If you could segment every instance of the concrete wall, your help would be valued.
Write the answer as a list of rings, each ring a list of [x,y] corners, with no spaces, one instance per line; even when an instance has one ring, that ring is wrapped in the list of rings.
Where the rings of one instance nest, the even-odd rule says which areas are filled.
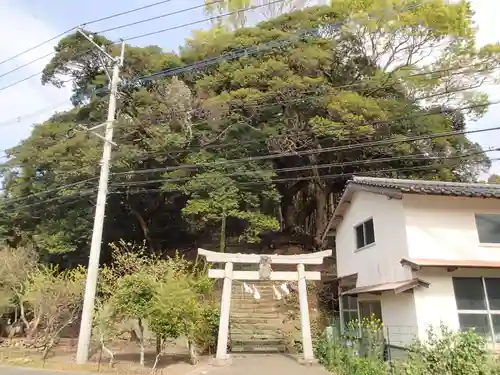
[[[337,270],[338,276],[346,276],[351,274],[358,273],[357,287],[387,282],[404,280],[411,277],[411,272],[400,265],[401,258],[408,256],[406,243],[405,218],[402,201],[395,199],[390,199],[385,196],[366,192],[356,192],[349,207],[344,215],[344,219],[337,228],[336,235]],[[370,218],[374,220],[375,243],[356,251],[356,241],[354,227]]]
[[[475,213],[500,213],[500,200],[495,199],[448,197],[417,195],[404,195],[403,202],[406,225],[409,254],[411,258],[463,260],[471,260],[500,261],[500,245],[480,245],[475,220]]]

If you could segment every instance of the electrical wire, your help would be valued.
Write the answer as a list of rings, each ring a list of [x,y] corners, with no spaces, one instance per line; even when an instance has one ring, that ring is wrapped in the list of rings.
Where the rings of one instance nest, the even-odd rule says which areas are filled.
[[[38,48],[59,38],[77,29],[78,26],[86,26],[125,15],[163,4],[173,1],[174,0],[164,0],[151,4],[145,5],[140,7],[117,13],[107,16],[85,22],[82,24],[75,26],[60,33],[55,36],[50,38],[31,47],[19,53],[4,60],[0,61],[0,65],[15,59]],[[0,76],[1,77],[9,73],[9,72]],[[31,64],[25,64],[23,67]],[[41,56],[38,60],[42,58]]]
[[[102,34],[111,31],[113,31],[124,28],[137,25],[144,23],[171,16],[176,15],[207,6],[223,2],[225,0],[218,0],[207,3],[204,4],[167,13],[137,21],[101,30],[92,34]],[[38,61],[42,60],[56,53],[54,50],[50,52],[24,64],[8,71],[4,73],[0,74],[0,78],[1,78],[33,64]],[[122,15],[127,14],[132,12],[161,4],[172,1],[173,0],[168,0],[166,1],[162,1],[145,7],[137,8],[131,11],[123,12],[117,15]],[[111,18],[117,17],[116,14],[115,16],[105,17],[94,22],[88,22],[80,26],[85,26]],[[76,30],[76,26],[72,29],[68,31]],[[112,43],[115,44],[116,42]]]
[[[451,156],[427,156],[429,153],[419,153],[421,154],[416,154],[370,159],[358,160],[347,162],[331,163],[316,165],[309,165],[296,167],[282,168],[267,170],[245,171],[239,171],[228,173],[224,173],[224,177],[241,176],[258,176],[264,174],[268,174],[305,171],[316,169],[335,168],[342,168],[347,166],[351,166],[382,163],[395,161],[414,160],[420,160],[424,161],[433,160],[439,160],[445,158],[451,158]],[[152,183],[173,183],[184,182],[192,180],[192,177],[186,177],[182,178],[171,178],[141,181],[114,182],[109,185],[110,187],[125,186],[133,186],[146,185]],[[465,154],[455,155],[455,157],[469,157],[481,155],[491,152],[500,151],[499,147]],[[265,179],[262,183],[268,183]],[[272,182],[277,180],[268,180]]]
[[[181,164],[183,165],[155,169],[156,172],[163,171],[163,172],[181,169],[195,169],[208,166],[230,165],[245,162],[250,162],[274,159],[284,157],[310,155],[319,154],[327,152],[334,152],[352,150],[367,147],[385,146],[400,143],[422,140],[448,137],[457,135],[474,134],[492,131],[500,130],[500,126],[482,129],[453,131],[436,133],[407,137],[397,136],[389,139],[351,144],[338,146],[328,147],[317,149],[303,150],[262,155],[244,158],[220,161],[203,164]],[[433,113],[427,113],[411,116],[407,116],[389,120],[367,122],[360,124],[353,124],[350,126],[367,126],[380,124],[385,122],[411,119],[414,118],[439,114],[445,112],[442,110],[438,111],[429,111]],[[460,110],[476,108],[500,104],[500,100],[484,104],[477,104],[461,108]],[[129,172],[120,172],[119,174],[125,175]],[[447,113],[455,111],[452,110]]]
[[[466,107],[460,107],[453,109],[443,110],[439,108],[436,110],[424,113],[418,113],[407,116],[386,120],[381,120],[377,122],[362,122],[355,124],[351,124],[340,127],[335,127],[336,130],[342,130],[342,128],[350,128],[353,126],[364,126],[379,125],[382,123],[391,126],[393,122],[403,120],[420,117],[423,117],[438,114],[447,114],[463,110],[468,110],[500,104],[500,100],[495,102],[490,102],[483,104],[477,104]],[[172,150],[161,152],[147,153],[140,156],[141,159],[146,159],[147,157],[165,154],[171,155],[172,154],[214,148],[219,148],[236,145],[240,146],[244,144],[257,143],[261,143],[263,140],[250,140],[248,141],[231,142],[223,144],[211,145],[200,147],[191,147],[182,149]],[[287,135],[283,135],[266,138],[266,141],[272,141],[287,137]],[[265,106],[271,106],[279,104],[277,103],[270,103]],[[23,165],[17,163],[16,167],[22,167]],[[302,98],[298,98],[295,100],[303,100]],[[307,133],[304,131],[296,134],[303,133]],[[418,100],[425,99],[423,98],[419,98]],[[342,140],[341,138],[336,140]]]
[[[438,164],[419,166],[413,166],[397,168],[380,169],[374,170],[354,172],[317,176],[308,176],[293,178],[287,178],[264,181],[248,182],[236,183],[240,186],[246,186],[267,184],[274,183],[292,182],[316,179],[318,178],[322,180],[336,179],[362,175],[370,175],[378,173],[384,173],[410,171],[427,170],[438,169],[444,167],[449,167],[458,166],[460,163],[452,164],[444,164]],[[56,197],[41,201],[17,207],[10,210],[2,209],[2,212],[6,213],[16,211],[22,208],[27,208],[53,202],[65,198],[75,197],[76,196],[85,197],[94,193],[97,189],[91,189],[77,194],[60,197]],[[129,195],[136,194],[141,194],[155,191],[160,192],[166,192],[161,189],[144,189],[142,190],[133,190],[125,192],[116,190],[114,191],[110,191],[109,194],[125,194]],[[442,158],[442,160],[454,160],[462,158],[460,157],[455,156],[451,157]],[[500,158],[495,158],[491,161],[498,161]],[[81,198],[72,203],[74,203],[81,200]]]
[[[105,29],[96,32],[96,34],[103,34],[107,32],[113,31],[137,25],[167,17],[180,14],[212,5],[224,2],[226,0],[215,0],[217,1],[204,2],[203,4],[182,9],[175,11],[144,19],[121,25]],[[276,2],[282,2],[285,0],[279,0]]]
[[[196,25],[221,19],[221,18],[229,16],[251,10],[254,10],[260,8],[282,2],[285,0],[275,0],[273,1],[267,2],[264,4],[254,6],[250,8],[241,8],[237,10],[225,13],[225,14],[215,16],[196,21],[194,21],[176,26],[142,34],[130,37],[122,38],[122,40],[127,41],[134,40],[154,35],[186,27]]]
[[[447,137],[459,135],[474,134],[492,131],[500,130],[500,126],[483,129],[452,131],[420,135],[408,137],[402,137],[398,135],[395,137],[383,140],[364,142],[318,149],[294,151],[295,152],[276,153],[222,161],[202,164],[185,164],[177,166],[149,169],[147,173],[159,172],[164,172],[181,169],[193,169],[210,166],[230,165],[238,163],[273,159],[290,156],[296,156],[318,154],[326,152],[333,152],[351,150],[366,147],[370,147],[383,146],[415,141]],[[424,113],[419,113],[383,121],[381,120],[351,124],[345,127],[351,127],[379,125],[382,123],[387,123],[446,113],[450,113],[478,108],[487,107],[500,104],[500,100],[490,102],[461,107],[445,111],[441,109]],[[134,173],[128,170],[127,172],[118,172],[110,173],[113,175],[129,175]],[[349,140],[352,138],[344,138],[344,140]],[[140,173],[146,173],[143,169]],[[150,157],[156,153],[151,153]],[[341,138],[335,140],[343,140]],[[185,152],[190,150],[183,150]]]
[[[175,75],[203,67],[213,65],[219,62],[217,59],[221,61],[226,61],[257,52],[261,49],[277,46],[284,42],[290,42],[291,37],[287,37],[255,46],[242,48],[235,50],[230,53],[214,58],[205,59],[196,63],[180,68],[169,69],[138,78],[132,81],[122,83],[119,87],[123,89],[127,87],[134,87],[161,77]],[[115,44],[127,40],[131,40],[188,26],[221,18],[245,11],[256,9],[265,5],[261,5],[249,8],[244,8],[213,17],[187,24],[176,26],[172,28],[160,30],[156,32],[138,35],[127,38],[123,38],[112,43]],[[343,25],[348,21],[341,21],[324,24],[314,28],[296,33],[295,37],[303,37],[317,31],[325,27],[339,27]],[[4,90],[26,81],[43,73],[41,70],[40,72],[21,79],[6,86],[0,87],[0,92]],[[421,6],[425,3],[413,4],[400,8],[401,12],[410,10]],[[348,22],[358,23],[372,19],[372,14],[361,19]],[[102,89],[94,90],[94,94],[100,93],[108,91],[107,87]],[[371,13],[378,13],[387,14],[385,9]],[[267,6],[273,2],[265,4]],[[274,0],[277,2],[283,0]]]
[[[341,151],[381,145],[388,145],[413,141],[418,140],[432,139],[472,133],[479,133],[496,130],[500,130],[500,126],[496,127],[477,130],[470,130],[436,133],[428,135],[392,139],[354,144],[327,148],[330,151]],[[263,155],[247,158],[221,161],[202,164],[188,164],[177,166],[168,167],[143,170],[110,173],[111,176],[126,176],[156,172],[164,172],[182,169],[195,169],[203,167],[209,167],[230,164],[237,162],[245,162],[257,160],[263,160],[287,156],[297,155],[299,152],[294,153],[287,153]],[[4,202],[9,204],[19,200],[27,199],[44,194],[82,185],[97,180],[97,176],[80,181],[60,186],[56,188],[27,195],[11,199]],[[300,153],[305,153],[309,154],[326,152],[325,149],[302,150]],[[166,182],[165,178],[158,180],[151,180],[143,182],[146,184],[161,182]],[[491,150],[482,150],[480,153],[486,152],[497,151],[497,149]],[[340,165],[329,164],[330,168],[331,167]],[[363,162],[371,163],[368,160]],[[401,157],[406,159],[406,156]],[[310,168],[315,168],[315,165]],[[290,172],[290,169],[285,170]]]
[[[82,196],[83,197],[87,197],[87,196],[95,194],[97,191],[97,189],[92,189],[90,190],[86,190],[75,194],[64,196],[60,196],[51,198],[38,202],[36,202],[29,204],[18,206],[17,205],[15,209],[9,210],[2,210],[2,212],[12,212],[16,211],[20,209],[28,208],[36,206],[40,204],[44,204],[54,202],[63,199],[73,198],[75,197],[79,197],[81,198],[69,203],[75,203],[80,201]],[[12,203],[9,203],[4,206],[1,207],[5,207]]]
[[[86,183],[98,180],[98,177],[92,177],[94,178],[89,178],[81,181],[65,184],[61,186],[54,188],[22,196],[21,197],[11,198],[6,201],[1,202],[0,204],[3,203],[9,204],[14,203],[20,200],[24,200],[54,192],[58,192],[58,191],[70,188],[78,187],[83,184],[88,184]]]
[[[371,90],[378,90],[384,88],[389,88],[399,80],[423,76],[429,76],[433,79],[472,73],[469,71],[459,71],[455,72],[455,70],[468,69],[478,66],[482,66],[482,64],[478,63],[476,64],[434,70],[426,72],[421,72],[413,73],[395,78],[394,77],[392,82],[387,82],[382,85],[376,87],[364,88],[357,90],[352,90],[350,91],[361,92]],[[36,111],[0,122],[0,127],[15,125],[19,123],[22,119],[29,118],[53,108],[58,107],[64,104],[69,104],[69,100],[65,100],[65,101],[45,107]],[[333,86],[328,86],[328,90],[337,90],[341,89],[354,88],[361,85],[365,85],[373,83],[378,83],[380,79],[370,78],[370,79],[349,84]],[[439,95],[444,95],[469,90],[472,88],[468,87],[431,95],[433,97]],[[318,90],[308,90],[306,91],[294,92],[294,94],[316,94]],[[486,68],[475,71],[471,72],[479,73],[499,69],[498,68]],[[245,110],[253,102],[258,103],[259,99],[245,101]],[[249,107],[253,108],[265,108],[274,104],[262,104]],[[440,77],[436,77],[436,75],[442,73],[450,73]],[[415,100],[424,100],[430,98],[429,96],[425,97],[419,98]],[[301,98],[297,98],[295,99],[290,99],[290,102],[301,100]],[[195,126],[203,123],[199,122],[192,125]]]
[[[386,9],[372,12],[372,15],[356,20],[330,22],[307,30],[303,30],[294,34],[293,36],[289,36],[268,42],[258,44],[257,46],[245,47],[234,50],[226,54],[215,57],[202,60],[187,66],[165,70],[141,77],[131,81],[123,83],[120,87],[131,87],[140,86],[149,81],[158,79],[158,77],[172,76],[216,64],[223,61],[227,61],[250,55],[263,50],[275,47],[281,47],[283,43],[289,43],[293,40],[301,37],[305,37],[315,33],[326,27],[330,27],[339,28],[348,22],[353,23],[360,23],[363,21],[368,21],[373,18],[373,13],[381,12],[385,15],[387,15]],[[402,12],[413,9],[423,5],[424,3],[407,5],[398,11]],[[148,33],[133,38],[142,37],[152,34]],[[163,32],[166,30],[161,30],[158,32]]]
[[[146,156],[155,155],[168,154],[168,155],[190,151],[211,149],[215,149],[234,146],[240,146],[250,144],[257,144],[262,143],[263,139],[253,139],[251,140],[213,144],[207,144],[199,146],[175,149],[163,152],[145,154]],[[244,103],[245,107],[237,110],[258,109],[263,109],[283,105],[287,105],[296,102],[307,102],[308,99],[315,100],[320,100],[329,98],[336,94],[334,92],[324,95],[320,95],[305,99],[301,97],[280,102],[278,101],[264,104],[252,105],[252,101],[258,102],[260,100],[249,100]],[[412,100],[410,106],[424,100],[442,95],[448,95],[470,90],[470,87],[453,90],[449,90],[439,93],[435,93],[429,96],[418,97]],[[286,135],[268,136],[263,141],[267,142],[282,139],[289,136],[285,134]],[[235,125],[247,125],[251,126],[250,122],[242,120],[228,125],[228,128]],[[380,86],[376,88],[370,88],[358,90],[350,90],[350,92],[361,92],[367,90],[379,89],[385,86]],[[208,121],[201,121],[190,125],[193,127],[208,124]],[[311,134],[306,130],[293,133],[294,136]],[[459,108],[459,110],[480,108],[484,105],[480,104],[465,108]],[[335,130],[340,130],[351,127],[352,125],[336,126]],[[401,117],[389,120],[381,120],[390,126],[390,121],[394,121],[401,120]],[[309,93],[314,94],[318,91],[301,92],[300,94],[305,94]],[[443,111],[443,113],[457,112],[451,109]],[[327,89],[335,90],[341,86],[334,86]],[[433,115],[436,113],[426,113],[421,116],[428,116]],[[371,125],[364,123],[360,123],[359,126]],[[495,105],[499,103],[491,103],[491,105]],[[120,128],[119,124],[116,128]]]

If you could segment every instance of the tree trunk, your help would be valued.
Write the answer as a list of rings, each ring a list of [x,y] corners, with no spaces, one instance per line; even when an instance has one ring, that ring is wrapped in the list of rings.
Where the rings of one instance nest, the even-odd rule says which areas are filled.
[[[139,317],[138,322],[139,334],[138,334],[140,350],[140,365],[143,366],[145,365],[145,357],[144,338],[144,328],[142,322],[142,321]]]
[[[294,203],[294,196],[290,194],[285,194],[287,195],[283,195],[281,203],[281,208],[283,219],[283,231],[294,232],[295,225],[296,211]]]
[[[161,352],[162,342],[162,337],[158,334],[156,334],[156,353],[157,357]]]
[[[323,248],[323,241],[322,239],[324,231],[328,224],[328,196],[327,187],[316,184],[315,198],[316,202],[315,221],[316,224],[315,229],[313,241],[315,248]]]
[[[316,204],[316,212],[314,217],[315,225],[313,236],[313,243],[315,248],[322,248],[323,246],[322,235],[328,223],[328,196],[329,192],[327,187],[323,181],[317,167],[318,163],[318,159],[316,154],[309,155],[309,160],[312,168],[312,172],[315,178],[314,181],[314,197]],[[321,146],[317,143],[316,149],[321,150]]]
[[[288,187],[283,187],[278,190],[282,196],[281,203],[281,208],[284,226],[283,231],[290,233],[294,233],[297,225],[297,212],[295,204],[295,197],[300,191],[308,186],[309,182],[310,181],[302,180]]]
[[[149,248],[152,253],[154,253],[155,249],[155,247],[152,239],[150,235],[148,226],[146,221],[139,212],[130,207],[129,206],[130,210],[137,219],[143,232],[144,237],[148,244]]]
[[[222,253],[226,252],[225,251],[226,243],[226,217],[227,216],[223,215],[221,220],[220,237],[220,247],[219,251]]]

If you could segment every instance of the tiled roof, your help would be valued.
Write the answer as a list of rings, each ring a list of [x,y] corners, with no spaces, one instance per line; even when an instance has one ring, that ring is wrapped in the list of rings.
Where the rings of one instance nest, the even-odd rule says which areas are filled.
[[[436,195],[473,197],[492,198],[500,198],[500,185],[479,183],[462,183],[424,180],[416,180],[394,179],[367,177],[356,177],[348,182],[346,189],[351,185],[355,185],[369,187],[391,189],[397,189],[402,193]]]

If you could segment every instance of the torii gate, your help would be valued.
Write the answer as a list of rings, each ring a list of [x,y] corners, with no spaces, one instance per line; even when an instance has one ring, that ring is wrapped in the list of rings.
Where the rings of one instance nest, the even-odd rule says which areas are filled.
[[[209,269],[209,278],[224,278],[223,289],[220,308],[220,318],[216,359],[219,364],[223,364],[229,361],[227,350],[231,296],[232,280],[259,280],[263,279],[281,281],[298,281],[302,342],[304,359],[306,363],[314,361],[314,357],[311,333],[307,294],[306,280],[321,280],[321,273],[317,271],[305,271],[305,265],[317,265],[323,263],[324,258],[332,255],[332,249],[314,253],[294,255],[268,255],[233,253],[222,253],[198,249],[198,254],[206,257],[207,262],[225,263],[225,269]],[[279,272],[273,272],[270,268],[270,264],[297,264],[297,271]],[[259,271],[233,271],[233,263],[260,264]]]

